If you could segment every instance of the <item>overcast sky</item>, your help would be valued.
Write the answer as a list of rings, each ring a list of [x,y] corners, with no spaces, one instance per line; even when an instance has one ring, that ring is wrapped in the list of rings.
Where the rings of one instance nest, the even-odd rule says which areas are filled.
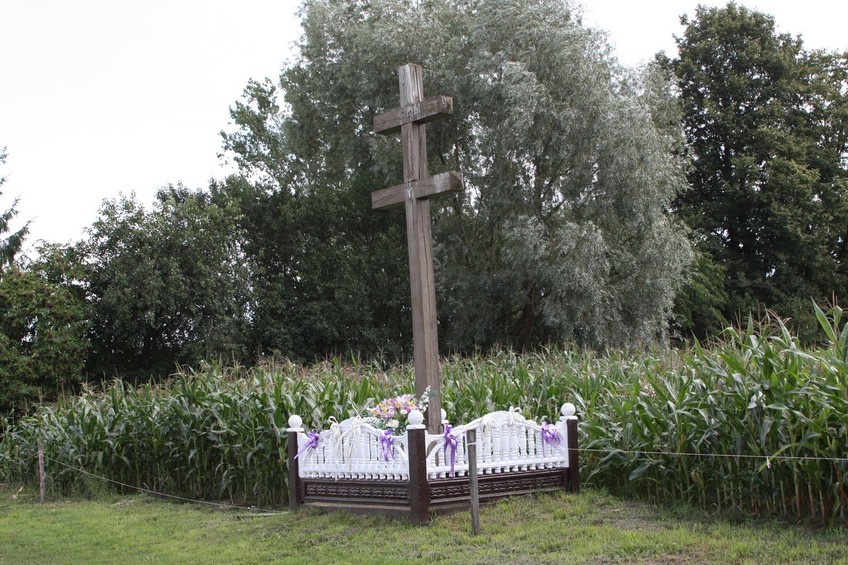
[[[21,196],[19,221],[32,220],[29,244],[42,240],[61,243],[79,239],[97,216],[101,201],[134,191],[144,203],[150,203],[158,187],[180,181],[190,188],[206,187],[208,180],[227,174],[217,156],[221,147],[219,132],[229,127],[228,107],[239,98],[248,78],[276,77],[301,33],[296,12],[299,0],[194,0],[0,0],[0,147],[6,146],[9,155],[0,175],[8,177],[0,203],[0,211],[5,210],[15,196]],[[643,63],[659,50],[675,55],[674,34],[681,34],[680,14],[693,15],[697,0],[585,0],[584,24],[606,30],[620,60],[628,66]],[[848,49],[848,2],[842,0],[763,0],[736,2],[774,16],[779,31],[802,36],[807,48]],[[709,0],[700,3],[711,5],[726,4]]]

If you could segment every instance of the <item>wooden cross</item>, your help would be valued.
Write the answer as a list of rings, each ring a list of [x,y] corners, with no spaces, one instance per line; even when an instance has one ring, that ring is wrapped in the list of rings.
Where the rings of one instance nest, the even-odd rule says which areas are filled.
[[[414,358],[416,393],[419,399],[430,387],[430,399],[426,417],[427,430],[432,434],[440,433],[441,421],[441,405],[436,308],[432,253],[430,198],[439,194],[463,190],[461,174],[452,172],[429,176],[427,170],[426,123],[453,113],[452,98],[445,96],[423,99],[423,70],[420,65],[408,64],[399,68],[400,107],[374,117],[374,131],[383,135],[400,131],[403,151],[403,184],[372,192],[372,209],[384,209],[405,205],[412,301]]]

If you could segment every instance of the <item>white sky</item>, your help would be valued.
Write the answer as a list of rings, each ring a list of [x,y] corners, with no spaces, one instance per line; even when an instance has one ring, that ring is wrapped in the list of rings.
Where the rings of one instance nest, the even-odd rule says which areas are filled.
[[[216,155],[221,151],[220,131],[229,127],[229,106],[239,98],[248,78],[276,77],[301,32],[295,13],[300,0],[144,0],[0,0],[0,147],[7,146],[8,159],[0,174],[8,177],[0,203],[2,212],[20,194],[18,225],[31,219],[29,244],[42,240],[63,243],[81,238],[83,229],[95,220],[102,200],[133,191],[147,204],[160,186],[181,181],[190,188],[206,187],[210,178],[222,178],[226,172]],[[675,56],[674,34],[682,34],[679,14],[693,15],[697,0],[585,0],[584,24],[606,30],[623,64],[635,65],[649,60],[659,49]],[[775,16],[778,31],[803,36],[806,48],[848,49],[848,3],[844,0],[743,0],[738,3]],[[702,0],[703,5],[725,5],[724,1]]]

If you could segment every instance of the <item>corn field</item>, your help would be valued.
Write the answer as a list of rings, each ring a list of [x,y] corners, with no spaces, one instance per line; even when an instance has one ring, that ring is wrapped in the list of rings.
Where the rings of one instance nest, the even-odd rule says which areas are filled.
[[[574,402],[579,414],[582,482],[620,494],[664,502],[683,501],[704,506],[830,524],[848,524],[848,325],[842,327],[842,309],[815,309],[828,343],[818,348],[804,348],[778,319],[727,330],[721,339],[707,347],[696,344],[686,351],[666,350],[598,354],[566,348],[525,355],[502,351],[483,356],[449,358],[442,363],[442,401],[450,420],[458,424],[493,410],[519,406],[527,418],[554,420],[563,401]],[[117,380],[103,391],[87,391],[16,422],[4,419],[0,444],[0,482],[35,484],[37,444],[43,444],[50,492],[83,494],[93,480],[78,469],[123,484],[190,498],[276,506],[286,503],[286,430],[288,415],[299,414],[307,427],[326,427],[326,418],[358,414],[381,399],[414,390],[410,365],[385,366],[338,359],[309,367],[269,362],[252,368],[212,366],[176,374],[167,383],[132,388]]]

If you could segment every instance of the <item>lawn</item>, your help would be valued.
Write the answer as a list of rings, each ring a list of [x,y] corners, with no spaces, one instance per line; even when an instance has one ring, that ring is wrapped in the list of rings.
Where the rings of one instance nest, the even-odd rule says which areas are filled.
[[[95,500],[66,500],[37,503],[32,492],[24,491],[14,498],[14,489],[0,488],[0,563],[234,563],[404,563],[408,561],[474,563],[848,563],[848,534],[843,530],[814,529],[768,521],[754,521],[740,516],[714,515],[689,507],[659,507],[640,502],[624,501],[596,491],[515,499],[484,508],[481,517],[482,535],[472,537],[468,512],[437,518],[427,527],[415,528],[402,521],[342,514],[319,514],[308,509],[293,513],[227,509],[163,501],[145,495],[123,496],[102,495]]]

